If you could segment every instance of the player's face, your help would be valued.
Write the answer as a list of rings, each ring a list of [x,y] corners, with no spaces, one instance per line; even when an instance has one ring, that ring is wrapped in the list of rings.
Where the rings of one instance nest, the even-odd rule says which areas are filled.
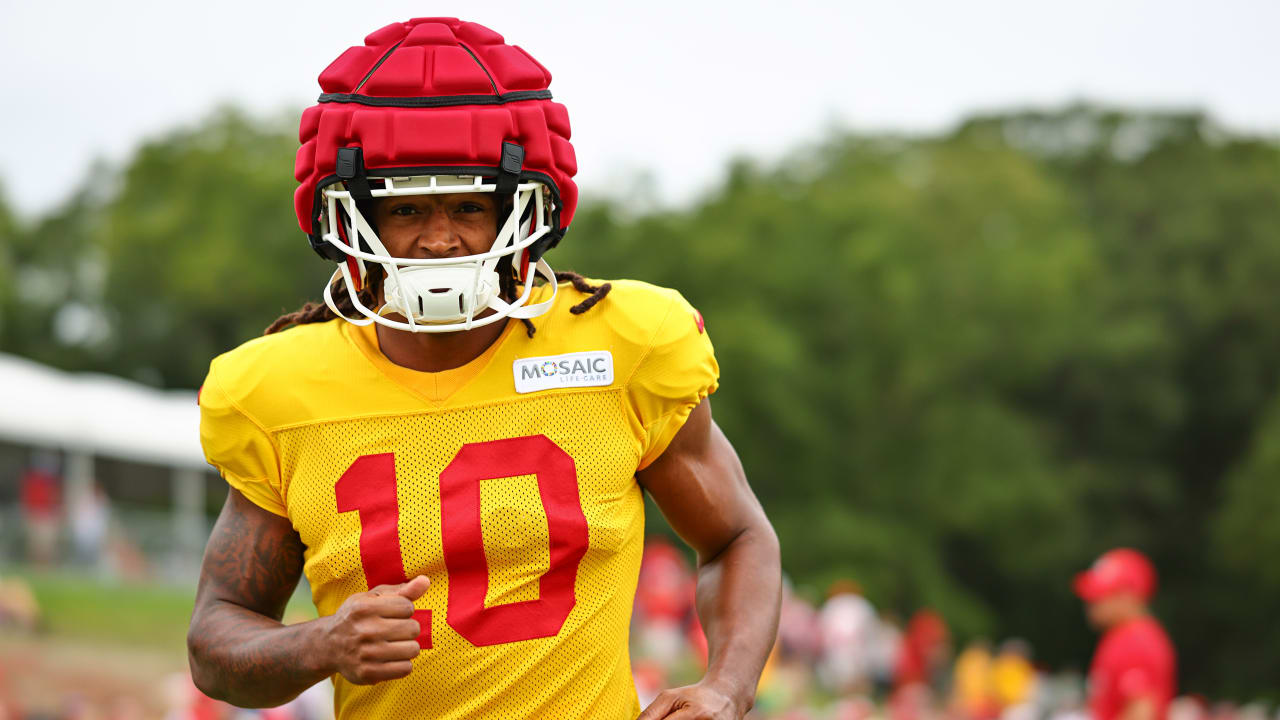
[[[1133,615],[1142,605],[1142,600],[1130,593],[1117,593],[1086,604],[1086,614],[1091,625],[1099,629],[1106,629],[1114,626]]]
[[[496,237],[497,225],[495,199],[491,193],[465,193],[461,194],[422,195],[382,198],[374,207],[374,218],[379,238],[392,256],[417,259],[458,257],[489,252]]]

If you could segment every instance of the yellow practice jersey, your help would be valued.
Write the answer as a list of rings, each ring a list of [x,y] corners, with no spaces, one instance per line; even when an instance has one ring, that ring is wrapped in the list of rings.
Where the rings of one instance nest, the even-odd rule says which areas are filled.
[[[718,369],[700,317],[676,292],[633,281],[616,281],[608,296],[587,312],[573,316],[568,308],[585,297],[565,283],[531,339],[520,322],[510,320],[497,342],[466,366],[437,373],[418,372],[393,364],[380,352],[374,327],[358,327],[341,320],[305,325],[249,342],[215,359],[201,393],[201,438],[207,458],[229,483],[259,506],[289,519],[306,546],[304,570],[320,615],[333,614],[349,595],[425,573],[432,584],[416,604],[423,648],[409,677],[361,687],[334,676],[338,718],[524,719],[633,718],[639,713],[627,652],[628,629],[643,543],[643,502],[634,474],[660,456],[695,406],[716,387]]]

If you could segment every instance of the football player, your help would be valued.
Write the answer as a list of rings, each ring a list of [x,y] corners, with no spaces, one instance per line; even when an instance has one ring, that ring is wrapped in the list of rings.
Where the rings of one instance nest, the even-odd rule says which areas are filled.
[[[200,394],[202,447],[231,487],[207,548],[187,643],[194,680],[204,693],[243,706],[278,706],[324,678],[333,677],[338,718],[742,718],[775,635],[781,587],[777,538],[748,485],[733,448],[712,420],[708,396],[717,388],[718,370],[702,318],[677,292],[630,280],[602,283],[552,271],[543,256],[567,230],[576,207],[575,162],[566,108],[550,100],[548,72],[528,54],[485,27],[445,17],[391,23],[341,55],[320,75],[320,101],[301,116],[295,209],[314,250],[336,264],[323,301],[281,318],[261,337],[215,359]],[[665,691],[641,714],[630,673],[627,632],[643,546],[643,490],[698,555],[697,608],[710,646],[706,675],[695,685]],[[302,573],[306,575],[320,619],[285,627],[281,614]]]

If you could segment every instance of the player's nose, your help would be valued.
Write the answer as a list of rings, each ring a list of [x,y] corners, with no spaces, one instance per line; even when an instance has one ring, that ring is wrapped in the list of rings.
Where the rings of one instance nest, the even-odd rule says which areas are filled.
[[[458,232],[447,211],[440,208],[434,208],[427,216],[418,236],[417,245],[425,253],[427,258],[445,258],[458,256],[461,252],[461,242]]]

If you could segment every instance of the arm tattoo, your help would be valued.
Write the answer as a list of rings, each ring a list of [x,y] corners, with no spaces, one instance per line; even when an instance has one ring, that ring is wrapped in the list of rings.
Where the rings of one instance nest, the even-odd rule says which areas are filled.
[[[247,608],[277,620],[282,618],[284,609],[299,579],[302,568],[303,544],[286,519],[272,517],[268,523],[227,507],[220,516],[206,551],[202,576],[221,599],[230,599]]]
[[[193,678],[204,693],[243,706],[272,706],[286,702],[328,674],[309,661],[313,634],[307,623],[286,627],[280,623],[286,605],[297,584],[302,571],[304,546],[288,520],[256,507],[233,489],[213,530],[204,558],[188,639],[189,657]]]

